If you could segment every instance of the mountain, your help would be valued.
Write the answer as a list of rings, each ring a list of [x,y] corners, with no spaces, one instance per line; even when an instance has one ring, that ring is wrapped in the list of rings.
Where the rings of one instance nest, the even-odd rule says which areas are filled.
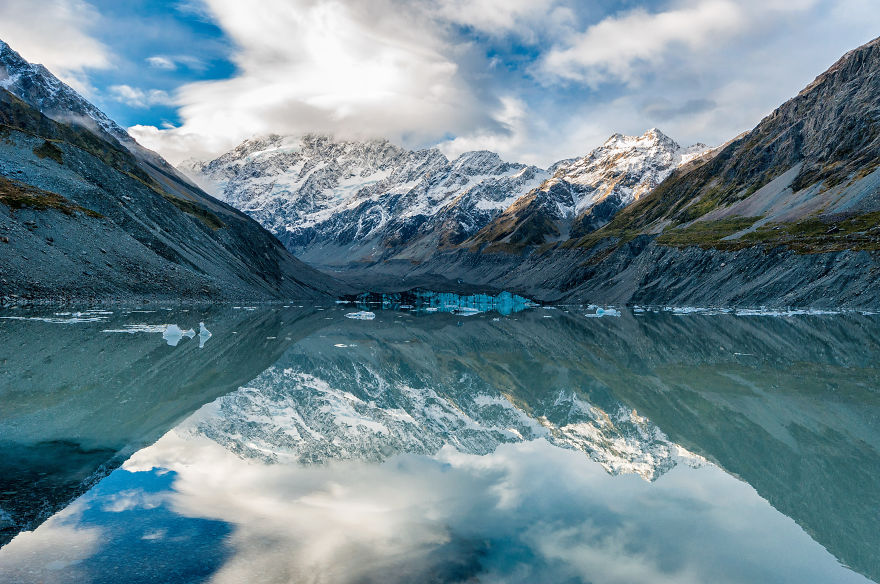
[[[564,240],[590,233],[603,226],[619,211],[648,194],[679,166],[708,153],[710,149],[703,143],[684,148],[656,129],[652,129],[641,136],[633,137],[616,134],[586,156],[572,161],[562,161],[553,166],[553,176],[535,189],[519,199],[469,241],[473,245],[489,244],[514,246],[535,245]]]
[[[407,151],[384,140],[338,141],[326,136],[252,138],[211,162],[188,161],[179,168],[218,196],[252,216],[281,239],[298,257],[316,266],[381,271],[386,262],[420,263],[440,251],[488,240],[524,240],[523,232],[543,229],[540,240],[593,230],[608,221],[617,211],[649,191],[682,162],[708,149],[703,144],[685,150],[656,129],[640,137],[613,136],[606,144],[583,158],[558,162],[548,171],[531,166],[505,162],[495,153],[484,151],[468,152],[450,161],[437,150]],[[504,231],[510,224],[513,234]]]
[[[489,228],[462,247],[442,252],[420,264],[392,266],[373,286],[377,291],[392,291],[434,282],[461,282],[460,286],[493,286],[541,300],[590,303],[719,306],[800,306],[866,309],[880,308],[880,288],[875,284],[880,262],[880,38],[846,54],[798,94],[771,113],[754,128],[704,156],[685,159],[658,186],[618,212],[607,224],[589,233],[575,225],[567,240],[558,224],[551,213],[512,212],[506,229]]]
[[[877,250],[880,241],[875,212],[880,211],[880,77],[880,38],[848,53],[794,97],[761,121],[757,127],[730,142],[713,158],[687,172],[678,173],[640,203],[614,219],[609,229],[645,233],[663,231],[663,240],[675,244],[698,240],[717,246],[739,247],[758,243],[783,245],[800,251],[815,252],[854,248]]]
[[[516,196],[537,186],[550,174],[533,166],[504,162],[497,154],[485,151],[465,153],[451,162],[437,149],[408,151],[383,140],[338,141],[328,136],[308,135],[301,137],[268,136],[245,141],[235,149],[210,162],[187,161],[179,167],[218,196],[257,219],[300,258],[314,265],[337,267],[375,262],[395,257],[419,261],[437,250],[457,245],[475,233],[515,200]]]
[[[0,212],[0,300],[45,299],[58,300],[107,298],[206,299],[241,298],[265,299],[287,297],[318,298],[337,291],[337,283],[296,260],[271,234],[238,210],[207,195],[156,154],[137,144],[122,128],[42,66],[28,63],[0,40]]]

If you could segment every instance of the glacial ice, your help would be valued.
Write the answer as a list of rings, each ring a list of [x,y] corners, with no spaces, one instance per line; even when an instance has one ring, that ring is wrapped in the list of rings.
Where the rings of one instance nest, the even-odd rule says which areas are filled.
[[[199,322],[199,349],[203,348],[207,340],[211,338],[212,334],[205,326],[204,322]]]
[[[621,312],[614,308],[609,308],[597,307],[595,313],[589,313],[585,314],[586,317],[591,318],[614,317],[621,317]]]
[[[193,329],[182,330],[178,325],[173,324],[168,325],[163,333],[163,339],[165,339],[168,345],[174,347],[181,341],[183,337],[191,338],[195,337],[196,333]]]

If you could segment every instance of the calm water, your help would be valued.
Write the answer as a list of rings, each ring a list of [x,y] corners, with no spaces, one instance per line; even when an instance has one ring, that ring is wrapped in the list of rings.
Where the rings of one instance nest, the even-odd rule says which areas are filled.
[[[632,313],[569,307],[555,309],[497,306],[503,312],[473,312],[491,306],[469,303],[460,314],[408,309],[376,310],[373,320],[347,318],[359,307],[261,307],[76,313],[14,310],[0,314],[0,582],[218,582],[354,582],[837,583],[880,581],[880,316]]]

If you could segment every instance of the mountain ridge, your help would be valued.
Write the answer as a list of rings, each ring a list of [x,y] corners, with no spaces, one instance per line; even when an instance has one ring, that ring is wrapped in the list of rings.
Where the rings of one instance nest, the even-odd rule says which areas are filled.
[[[346,287],[296,260],[274,237],[240,211],[207,195],[157,155],[139,145],[103,113],[42,66],[30,64],[3,42],[0,50],[0,177],[0,302],[96,300],[100,299],[137,300],[143,299],[200,300],[242,298],[267,299],[290,297],[325,298]]]
[[[560,161],[545,170],[533,166],[503,161],[498,154],[487,150],[466,152],[451,160],[435,149],[408,151],[381,139],[356,141],[338,140],[326,135],[307,134],[301,137],[271,135],[252,138],[210,162],[188,161],[177,167],[196,182],[213,188],[215,194],[250,214],[276,235],[298,256],[317,266],[339,268],[368,266],[379,270],[383,261],[422,262],[441,250],[473,245],[492,222],[501,221],[526,198],[541,192],[548,222],[576,224],[582,232],[592,229],[584,218],[589,210],[604,204],[602,212],[591,215],[593,228],[604,224],[615,212],[656,185],[678,164],[709,149],[701,143],[685,150],[655,128],[640,137],[612,136],[605,144],[583,157]],[[565,184],[567,192],[557,192],[556,184]],[[610,167],[603,173],[595,169],[598,164]],[[554,225],[546,230],[558,234],[560,229]],[[606,191],[590,197],[602,187]]]

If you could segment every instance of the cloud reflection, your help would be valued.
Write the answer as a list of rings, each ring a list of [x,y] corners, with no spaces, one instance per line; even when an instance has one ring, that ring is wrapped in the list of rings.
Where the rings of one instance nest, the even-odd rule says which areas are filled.
[[[260,566],[258,582],[312,581],[333,583],[431,581],[530,582],[798,582],[811,581],[866,582],[864,578],[843,568],[791,520],[775,511],[748,486],[711,465],[695,468],[679,466],[651,484],[634,475],[613,477],[579,453],[556,447],[541,439],[525,443],[500,445],[494,453],[474,456],[444,446],[435,456],[400,455],[378,465],[349,460],[317,466],[267,463],[242,459],[203,436],[172,431],[151,447],[139,452],[125,466],[132,473],[159,467],[173,470],[176,478],[168,502],[181,515],[222,521],[234,526],[228,541],[232,553],[210,581],[223,584],[254,581],[255,566]]]

